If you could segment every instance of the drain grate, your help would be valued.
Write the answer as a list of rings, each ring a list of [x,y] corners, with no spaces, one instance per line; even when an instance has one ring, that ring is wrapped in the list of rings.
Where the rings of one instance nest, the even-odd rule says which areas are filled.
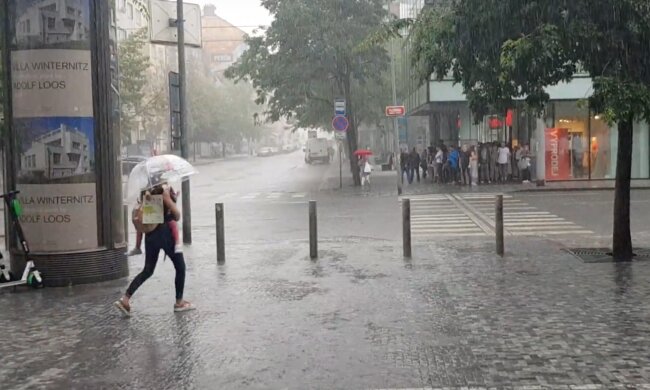
[[[566,251],[586,263],[601,263],[614,262],[610,248],[573,248],[571,249],[566,249]],[[635,256],[634,261],[650,261],[650,249],[646,248],[635,248],[634,251]]]

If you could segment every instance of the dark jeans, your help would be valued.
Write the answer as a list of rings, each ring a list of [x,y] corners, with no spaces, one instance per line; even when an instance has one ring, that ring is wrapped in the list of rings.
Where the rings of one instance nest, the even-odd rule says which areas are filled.
[[[414,167],[411,169],[410,178],[411,176],[410,183],[415,179],[413,178],[417,177],[417,181],[420,182],[420,169],[418,165],[417,167]]]
[[[167,224],[162,224],[152,232],[145,235],[145,265],[143,271],[135,277],[127,290],[127,296],[132,296],[136,291],[147,279],[153,275],[161,249],[171,259],[176,271],[175,283],[176,295],[177,300],[183,299],[183,293],[185,281],[185,273],[186,269],[183,253],[175,253],[175,244],[171,230]]]
[[[471,184],[471,178],[470,176],[468,167],[465,165],[461,165],[460,169],[461,175],[461,179],[460,181],[464,184]]]
[[[527,169],[521,170],[522,178],[522,180],[526,180],[530,181],[531,179],[531,175],[530,170],[529,168],[525,168]]]
[[[508,174],[508,165],[507,163],[505,164],[499,164],[499,168],[500,178],[499,176],[500,181],[504,183],[507,182]]]

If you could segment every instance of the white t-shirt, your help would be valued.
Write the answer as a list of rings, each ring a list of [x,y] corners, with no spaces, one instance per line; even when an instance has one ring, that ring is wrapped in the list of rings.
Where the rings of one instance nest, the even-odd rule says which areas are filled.
[[[509,160],[509,158],[511,154],[510,150],[506,147],[502,147],[498,149],[498,163],[501,164],[507,164]]]

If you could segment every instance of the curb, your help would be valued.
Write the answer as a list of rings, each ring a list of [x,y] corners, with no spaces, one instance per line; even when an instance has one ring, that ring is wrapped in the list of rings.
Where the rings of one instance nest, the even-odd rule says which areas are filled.
[[[613,187],[605,187],[583,188],[578,187],[572,188],[545,188],[542,187],[534,189],[516,189],[508,192],[511,193],[524,193],[547,192],[567,192],[590,191],[613,191],[616,189]],[[631,187],[631,190],[650,190],[650,186],[641,186],[639,187]]]

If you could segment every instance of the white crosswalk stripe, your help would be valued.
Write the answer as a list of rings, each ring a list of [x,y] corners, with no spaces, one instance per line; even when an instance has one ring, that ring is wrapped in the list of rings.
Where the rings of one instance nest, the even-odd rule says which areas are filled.
[[[221,201],[231,200],[231,202],[242,201],[288,201],[293,201],[295,202],[306,198],[308,194],[306,193],[275,192],[269,192],[261,193],[259,192],[245,193],[230,192],[216,195],[215,198]]]
[[[438,195],[431,196],[418,196],[411,198],[411,226],[412,236],[415,240],[440,239],[448,239],[454,237],[475,237],[486,236],[486,232],[461,210],[446,196]]]
[[[452,237],[471,237],[490,236],[494,234],[495,194],[454,194],[452,195],[422,195],[409,197],[411,205],[411,226],[412,236],[416,239],[448,239]],[[591,235],[593,232],[548,211],[541,210],[519,199],[515,199],[510,195],[504,195],[504,226],[507,234],[511,236],[549,236],[572,235]]]
[[[504,227],[508,234],[515,236],[574,235],[578,234],[583,235],[590,235],[595,233],[587,229],[550,212],[541,210],[509,195],[504,195]],[[481,194],[480,196],[472,194],[462,194],[458,196],[465,201],[479,212],[483,214],[492,220],[494,219],[494,207],[496,194]]]

